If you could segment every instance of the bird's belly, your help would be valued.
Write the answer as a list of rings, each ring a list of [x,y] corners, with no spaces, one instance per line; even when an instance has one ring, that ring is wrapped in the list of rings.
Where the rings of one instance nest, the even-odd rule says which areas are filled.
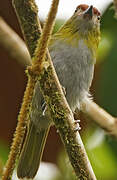
[[[59,79],[61,84],[65,89],[66,93],[66,97],[69,104],[72,110],[75,110],[75,108],[80,106],[80,104],[88,94],[89,88],[91,84],[93,76],[94,66],[94,61],[93,61],[91,52],[87,47],[83,45],[83,47],[75,48],[70,46],[66,47],[65,45],[62,49],[62,44],[60,50],[58,48],[58,51],[51,51],[50,53],[53,60],[54,65]]]

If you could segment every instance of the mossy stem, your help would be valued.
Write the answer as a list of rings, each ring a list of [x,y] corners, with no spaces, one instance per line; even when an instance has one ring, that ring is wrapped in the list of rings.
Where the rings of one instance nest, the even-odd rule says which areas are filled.
[[[2,180],[9,180],[12,174],[13,170],[15,166],[16,159],[19,153],[20,148],[22,143],[25,132],[26,127],[28,120],[29,111],[30,107],[30,103],[32,99],[33,93],[33,92],[35,85],[36,81],[35,78],[29,77],[28,80],[27,86],[25,91],[23,101],[20,112],[19,111],[18,122],[15,133],[14,132],[13,142],[11,146],[11,148],[8,158],[5,168],[5,171],[3,173]]]
[[[18,122],[14,136],[12,145],[11,146],[11,150],[9,155],[8,160],[6,164],[5,170],[2,177],[2,180],[9,180],[11,177],[13,170],[15,166],[16,159],[19,153],[20,148],[25,134],[25,129],[28,122],[28,117],[32,99],[34,91],[35,86],[40,74],[40,69],[39,67],[38,74],[36,74],[34,70],[33,72],[33,64],[31,69],[31,67],[29,67],[27,72],[28,74],[28,82],[24,96],[23,101],[19,115],[18,120]],[[44,58],[44,56],[46,53],[48,42],[50,38],[51,33],[52,33],[54,21],[56,16],[59,0],[53,0],[53,1],[48,17],[44,27],[44,31],[42,36],[41,41],[38,41],[39,47],[39,51],[40,55],[39,59],[37,58],[35,58],[35,64],[37,60],[38,64],[41,61],[40,67],[42,63],[42,61]],[[43,46],[40,45],[41,42]],[[54,14],[53,16],[53,12],[54,10]],[[49,28],[48,26],[49,24]],[[44,40],[44,44],[43,42]],[[32,7],[33,9],[33,6]]]

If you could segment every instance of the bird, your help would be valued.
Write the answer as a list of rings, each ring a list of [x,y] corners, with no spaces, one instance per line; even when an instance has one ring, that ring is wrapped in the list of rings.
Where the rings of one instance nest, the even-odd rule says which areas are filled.
[[[73,113],[77,107],[80,112],[81,104],[87,100],[86,99],[90,97],[89,89],[91,85],[93,77],[94,71],[94,66],[96,62],[96,56],[98,47],[100,40],[100,21],[101,15],[97,8],[84,4],[78,5],[73,14],[58,31],[54,35],[53,34],[48,47],[55,69],[61,85],[65,90],[65,96],[70,107]],[[47,111],[47,107],[40,90],[37,94],[35,89],[34,95],[32,101],[32,111],[29,118],[30,120],[27,129],[26,137],[22,146],[17,169],[17,175],[20,179],[27,178],[34,178],[38,170],[41,159],[43,152],[44,147],[50,124],[51,124],[51,119]],[[38,89],[38,81],[36,87]]]

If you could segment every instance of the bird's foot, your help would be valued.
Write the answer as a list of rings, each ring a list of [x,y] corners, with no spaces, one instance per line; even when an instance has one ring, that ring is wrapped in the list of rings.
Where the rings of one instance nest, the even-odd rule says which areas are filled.
[[[66,94],[66,92],[65,87],[62,86],[62,89],[65,96]]]
[[[81,128],[79,124],[80,120],[75,120],[74,125],[74,132],[78,132],[77,131],[81,130]]]
[[[47,109],[47,106],[45,102],[44,102],[42,106],[42,114],[44,117]]]

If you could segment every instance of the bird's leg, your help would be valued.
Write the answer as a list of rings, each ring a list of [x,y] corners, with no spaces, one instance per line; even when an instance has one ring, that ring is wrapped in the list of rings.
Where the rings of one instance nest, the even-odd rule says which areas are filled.
[[[45,116],[45,113],[47,109],[47,106],[45,102],[42,104],[42,115]]]
[[[81,130],[80,123],[79,125],[80,120],[75,120],[74,125],[74,132],[76,132],[80,130]]]
[[[75,112],[73,112],[74,116],[74,121],[75,119],[74,126],[74,131],[76,132],[80,130],[81,130],[80,124],[78,123],[80,123],[80,119],[76,119],[79,117],[78,116],[77,110],[78,112],[77,108]]]
[[[46,102],[43,102],[42,105],[42,113],[43,111],[42,115],[45,116],[45,111],[46,113],[47,107]],[[61,86],[63,91],[64,95],[66,95],[66,91],[64,86]]]
[[[62,88],[64,95],[66,95],[66,91],[64,86],[62,86]]]
[[[80,121],[79,119],[75,119],[74,117],[75,122],[74,123],[74,131],[76,132],[80,130],[81,130],[80,123],[79,125]],[[64,86],[62,86],[62,88],[64,95],[66,95],[66,91]],[[74,112],[73,113],[75,117],[75,113],[77,116],[77,114],[78,113]]]

